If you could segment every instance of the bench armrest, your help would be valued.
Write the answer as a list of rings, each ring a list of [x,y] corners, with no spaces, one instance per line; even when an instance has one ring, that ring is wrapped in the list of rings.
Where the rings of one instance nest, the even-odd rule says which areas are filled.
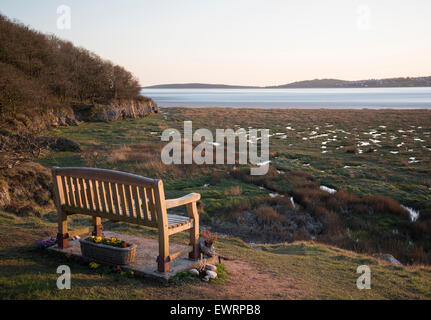
[[[200,198],[200,194],[196,193],[192,193],[182,197],[174,199],[171,199],[165,200],[166,206],[167,209],[176,207],[190,203],[198,201]]]

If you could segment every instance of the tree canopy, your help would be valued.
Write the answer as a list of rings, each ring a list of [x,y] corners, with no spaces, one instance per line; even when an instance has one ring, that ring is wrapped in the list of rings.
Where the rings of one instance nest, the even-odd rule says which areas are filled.
[[[18,22],[11,20],[0,14],[0,115],[6,112],[11,113],[30,111],[29,109],[42,109],[47,106],[60,105],[74,101],[93,101],[97,100],[108,101],[115,99],[131,99],[139,97],[140,86],[138,80],[129,72],[122,67],[114,64],[83,48],[74,46],[71,42],[62,40],[52,35],[46,35],[36,31]]]

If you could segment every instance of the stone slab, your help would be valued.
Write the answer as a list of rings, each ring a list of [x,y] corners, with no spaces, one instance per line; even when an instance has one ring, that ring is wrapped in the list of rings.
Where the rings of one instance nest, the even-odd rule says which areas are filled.
[[[157,272],[157,264],[156,259],[158,255],[158,240],[145,238],[142,237],[108,231],[104,231],[105,237],[115,237],[137,245],[135,262],[131,264],[122,266],[122,269],[127,270],[133,270],[137,276],[150,277],[158,279],[167,280],[178,273],[195,267],[199,262],[188,258],[188,250],[170,263],[170,271],[166,273]],[[48,250],[66,255],[69,255],[82,257],[79,240],[70,240],[68,248],[62,249],[58,248],[57,245],[48,248]],[[184,249],[188,246],[170,242],[170,252],[172,253]],[[207,260],[208,263],[217,263],[217,257],[214,257]]]

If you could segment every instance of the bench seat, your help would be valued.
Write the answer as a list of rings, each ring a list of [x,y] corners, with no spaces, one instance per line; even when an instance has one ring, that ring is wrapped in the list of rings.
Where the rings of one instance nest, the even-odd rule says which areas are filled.
[[[187,223],[193,223],[193,218],[191,218],[183,216],[175,215],[171,214],[167,214],[168,220],[168,228],[174,228],[183,225]]]

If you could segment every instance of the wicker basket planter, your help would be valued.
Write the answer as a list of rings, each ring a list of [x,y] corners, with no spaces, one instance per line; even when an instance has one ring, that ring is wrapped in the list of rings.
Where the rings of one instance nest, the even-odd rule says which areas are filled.
[[[124,265],[132,263],[135,261],[136,248],[136,244],[134,244],[125,248],[121,248],[94,242],[84,240],[80,239],[81,252],[83,256],[88,259],[92,259],[99,262],[117,265]]]

